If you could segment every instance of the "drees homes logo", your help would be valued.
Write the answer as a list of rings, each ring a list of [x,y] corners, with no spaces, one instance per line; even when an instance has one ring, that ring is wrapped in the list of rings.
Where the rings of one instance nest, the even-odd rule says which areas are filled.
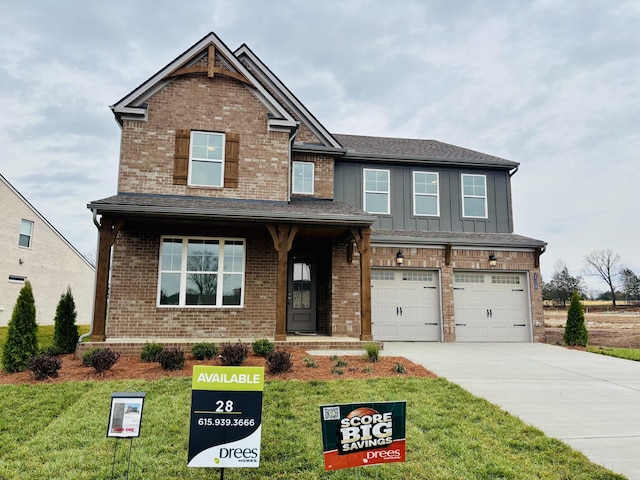
[[[391,444],[393,440],[393,416],[392,412],[381,413],[369,407],[361,407],[352,411],[344,418],[340,420],[339,434],[340,440],[339,454],[343,454],[357,452],[387,446]]]
[[[230,448],[220,447],[218,453],[218,455],[214,457],[214,461],[216,464],[220,464],[222,460],[232,459],[239,463],[257,463],[258,459],[259,453],[257,448]]]

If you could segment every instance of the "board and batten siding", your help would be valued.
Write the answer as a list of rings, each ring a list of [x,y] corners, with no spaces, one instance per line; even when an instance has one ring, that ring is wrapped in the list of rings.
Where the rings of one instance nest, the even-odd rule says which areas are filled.
[[[390,171],[391,203],[389,215],[378,215],[372,229],[418,231],[442,231],[480,233],[513,233],[513,224],[511,214],[509,189],[510,179],[507,171],[497,170],[437,168],[430,166],[393,166],[382,164],[372,164],[368,165],[338,162],[335,166],[335,200],[344,202],[359,208],[363,208],[363,168],[385,169]],[[439,217],[413,216],[413,196],[412,175],[414,171],[438,172],[439,176],[439,191],[440,213]],[[487,186],[487,205],[488,219],[462,218],[461,174],[468,174],[485,175]]]

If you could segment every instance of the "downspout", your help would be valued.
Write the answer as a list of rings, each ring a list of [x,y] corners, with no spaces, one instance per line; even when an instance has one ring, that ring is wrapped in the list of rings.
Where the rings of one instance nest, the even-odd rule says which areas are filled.
[[[509,178],[508,187],[508,192],[509,218],[511,226],[511,234],[514,230],[513,211],[513,206],[512,204],[513,200],[512,196],[511,179],[514,174],[519,170],[519,165],[516,165],[516,167],[508,173]]]
[[[90,331],[80,336],[77,343],[83,343],[84,339],[92,335],[93,333],[93,328],[95,305],[95,301],[97,281],[97,273],[98,269],[96,264],[95,268],[94,285],[94,289],[92,303]],[[100,225],[97,219],[97,210],[92,208],[93,222],[98,230],[98,235],[96,249],[96,253],[99,252],[100,233]],[[96,260],[97,263],[97,257]]]
[[[291,193],[292,159],[292,150],[293,144],[298,133],[299,132],[300,122],[296,122],[295,129],[291,132],[289,141],[288,160],[288,171],[287,194],[287,202],[291,202]]]

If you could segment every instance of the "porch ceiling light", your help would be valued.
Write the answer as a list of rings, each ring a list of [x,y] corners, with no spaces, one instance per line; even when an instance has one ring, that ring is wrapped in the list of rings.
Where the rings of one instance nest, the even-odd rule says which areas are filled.
[[[404,257],[401,251],[398,251],[397,255],[396,253],[396,263],[398,266],[402,266],[404,263]]]
[[[490,267],[495,267],[497,264],[497,259],[494,253],[490,253],[488,258]]]

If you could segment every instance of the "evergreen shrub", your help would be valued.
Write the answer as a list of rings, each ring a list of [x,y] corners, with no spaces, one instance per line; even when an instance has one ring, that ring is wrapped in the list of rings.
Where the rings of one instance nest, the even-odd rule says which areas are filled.
[[[259,356],[266,357],[275,350],[275,346],[272,342],[265,338],[261,338],[263,339],[258,339],[253,342],[252,347],[254,353]]]
[[[203,342],[197,344],[192,347],[192,353],[193,357],[197,360],[210,360],[214,358],[218,353],[218,349],[216,345],[212,343],[207,342]]]
[[[567,320],[564,335],[564,341],[567,346],[581,346],[586,347],[588,342],[588,333],[585,325],[584,310],[577,291],[573,291],[571,302],[567,315]]]
[[[54,345],[61,354],[73,353],[75,351],[79,336],[78,332],[78,328],[76,324],[77,313],[72,293],[68,286],[66,292],[62,294],[56,309],[56,314],[54,320]]]
[[[36,310],[31,283],[26,281],[20,292],[13,310],[11,318],[8,325],[7,339],[4,346],[2,354],[2,361],[4,370],[9,373],[17,372],[26,370],[28,361],[37,354],[38,350],[36,315]]]

